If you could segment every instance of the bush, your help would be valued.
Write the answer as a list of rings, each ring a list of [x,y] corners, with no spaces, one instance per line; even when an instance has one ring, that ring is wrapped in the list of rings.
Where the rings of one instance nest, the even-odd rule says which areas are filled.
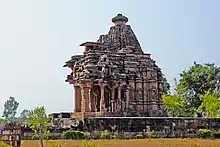
[[[134,137],[137,139],[143,139],[145,137],[141,134],[138,134]]]
[[[10,147],[10,146],[2,142],[0,142],[0,147]]]
[[[110,139],[110,134],[108,130],[104,130],[106,131],[101,131],[100,139]]]
[[[33,140],[39,140],[40,139],[38,134],[34,134],[31,138]]]
[[[68,139],[66,140],[70,139],[77,140],[81,140],[85,138],[84,136],[84,132],[71,130],[69,130],[64,132],[63,132],[61,136],[62,139]]]
[[[112,135],[111,134],[110,139],[117,139],[117,136],[116,135]]]
[[[213,136],[214,138],[218,138],[219,140],[220,136],[220,132],[213,132]]]
[[[34,135],[30,137],[26,137],[24,138],[23,136],[23,140],[24,139],[30,140],[28,139],[35,140],[40,140],[40,138],[39,134],[32,134]],[[50,133],[46,133],[48,134],[43,134],[43,139],[46,140],[52,139],[52,137]]]
[[[43,138],[44,136],[44,140],[48,140],[51,139],[51,134],[49,130],[46,132],[45,131]]]
[[[212,135],[212,131],[207,129],[199,129],[199,137],[204,138],[210,138]]]
[[[84,134],[84,138],[87,139],[92,139],[91,133],[89,132],[85,132]]]

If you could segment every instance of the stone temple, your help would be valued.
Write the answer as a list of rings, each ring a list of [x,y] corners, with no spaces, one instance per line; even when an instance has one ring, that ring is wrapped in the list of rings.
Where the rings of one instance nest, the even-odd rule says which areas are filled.
[[[164,116],[164,111],[162,101],[161,99],[163,90],[162,82],[163,76],[160,68],[156,65],[155,61],[151,58],[151,54],[144,53],[130,25],[127,24],[128,18],[121,14],[119,14],[112,19],[113,25],[107,34],[101,35],[96,42],[85,42],[79,45],[84,47],[85,49],[82,55],[73,55],[70,60],[65,63],[64,67],[68,67],[71,69],[71,73],[67,77],[66,81],[73,86],[75,92],[74,96],[75,100],[75,109],[72,117],[75,118],[98,117],[129,117],[143,116],[148,117],[155,116],[153,117]]]

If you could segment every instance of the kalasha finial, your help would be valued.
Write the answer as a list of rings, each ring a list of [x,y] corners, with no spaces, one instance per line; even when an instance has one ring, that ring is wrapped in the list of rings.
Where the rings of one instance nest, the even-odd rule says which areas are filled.
[[[126,23],[127,21],[128,23],[128,18],[127,17],[122,15],[123,14],[117,14],[117,17],[116,15],[113,19],[112,17],[112,22],[115,23],[121,21]]]

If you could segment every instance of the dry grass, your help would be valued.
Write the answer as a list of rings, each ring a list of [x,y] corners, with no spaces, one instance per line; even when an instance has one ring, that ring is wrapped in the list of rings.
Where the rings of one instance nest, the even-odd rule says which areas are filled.
[[[220,140],[208,140],[190,139],[145,139],[141,140],[99,140],[89,141],[95,143],[99,147],[220,147]],[[83,147],[81,141],[48,141],[50,142],[46,143],[46,147],[56,147],[54,146],[55,144],[59,145],[60,143],[61,147]],[[22,147],[40,147],[38,141],[23,141],[22,143]]]

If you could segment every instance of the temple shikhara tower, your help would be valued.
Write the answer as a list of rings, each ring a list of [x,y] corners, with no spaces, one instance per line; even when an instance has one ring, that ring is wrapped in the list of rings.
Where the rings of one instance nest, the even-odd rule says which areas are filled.
[[[148,53],[144,53],[130,25],[127,24],[128,18],[120,14],[112,18],[113,25],[107,35],[101,35],[96,42],[85,42],[79,45],[85,47],[83,54],[72,56],[70,60],[65,63],[64,67],[68,67],[71,69],[71,73],[67,77],[66,83],[67,82],[72,85],[75,92],[74,96],[75,102],[75,109],[72,117],[79,118],[91,117],[120,116],[163,116],[164,114],[163,106],[161,98],[163,89],[162,82],[163,77],[160,69]]]

